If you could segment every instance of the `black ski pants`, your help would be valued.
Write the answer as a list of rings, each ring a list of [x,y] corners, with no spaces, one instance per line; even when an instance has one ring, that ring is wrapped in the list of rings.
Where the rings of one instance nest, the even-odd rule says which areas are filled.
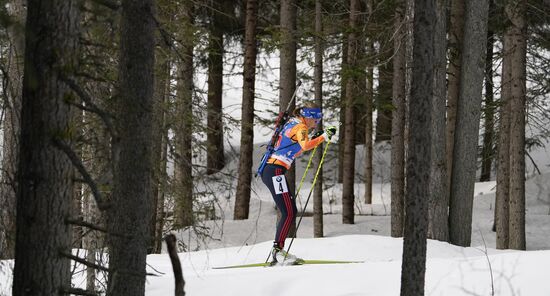
[[[262,180],[269,189],[276,204],[281,213],[281,218],[278,223],[277,226],[275,238],[275,244],[284,249],[285,240],[292,225],[296,217],[297,209],[295,200],[288,188],[288,184],[285,176],[286,168],[280,165],[266,164],[262,174]]]

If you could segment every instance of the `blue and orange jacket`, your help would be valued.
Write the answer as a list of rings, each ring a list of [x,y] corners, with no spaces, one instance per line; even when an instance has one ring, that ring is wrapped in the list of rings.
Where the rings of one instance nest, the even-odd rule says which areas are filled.
[[[324,141],[324,137],[320,136],[310,140],[308,134],[308,129],[306,123],[301,118],[292,118],[284,126],[274,147],[274,151],[266,163],[281,165],[289,170],[295,158],[304,152],[312,149]]]

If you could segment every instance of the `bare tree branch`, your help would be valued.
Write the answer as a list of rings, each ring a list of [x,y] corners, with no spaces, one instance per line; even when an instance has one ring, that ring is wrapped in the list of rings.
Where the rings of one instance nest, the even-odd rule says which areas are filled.
[[[55,146],[66,154],[72,163],[82,176],[90,188],[98,206],[99,210],[105,210],[109,208],[108,202],[104,201],[100,191],[99,190],[97,185],[86,169],[83,164],[79,158],[69,145],[62,141],[54,137],[52,140]]]
[[[60,251],[61,255],[85,266],[106,272],[113,272],[113,270],[104,266],[99,265],[88,261],[72,254],[64,251]],[[158,276],[157,274],[149,273],[145,273],[145,274],[137,272],[126,270],[120,270],[117,272],[130,274],[138,276]]]
[[[113,116],[109,113],[103,110],[93,103],[93,101],[89,94],[87,94],[85,90],[81,88],[77,82],[70,78],[61,76],[61,80],[64,81],[82,100],[88,106],[75,105],[82,109],[97,114],[104,122],[110,132],[114,136],[116,135],[116,131],[112,122],[112,118]]]
[[[76,262],[84,265],[88,267],[107,272],[111,271],[109,269],[109,268],[87,261],[86,260],[79,257],[63,251],[60,252],[61,255],[70,259]]]
[[[131,236],[125,234],[115,233],[109,232],[107,229],[85,221],[81,218],[77,219],[73,219],[70,218],[66,219],[66,223],[79,226],[85,227],[94,230],[98,231],[118,237],[131,238]]]

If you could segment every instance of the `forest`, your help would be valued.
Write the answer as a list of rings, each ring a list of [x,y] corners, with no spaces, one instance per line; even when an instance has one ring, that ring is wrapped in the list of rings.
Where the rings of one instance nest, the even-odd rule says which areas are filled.
[[[184,279],[191,271],[187,260],[214,248],[247,247],[266,242],[261,257],[268,254],[277,223],[283,225],[288,253],[296,237],[297,255],[308,244],[304,239],[336,238],[350,234],[395,238],[400,247],[397,289],[389,294],[369,294],[368,288],[356,295],[429,295],[428,249],[439,244],[467,251],[483,242],[486,257],[504,252],[550,250],[550,241],[543,236],[550,223],[550,154],[546,150],[550,136],[550,1],[544,0],[44,0],[0,0],[0,295],[162,295],[170,293],[193,295],[203,292]],[[308,105],[320,110],[314,126],[307,126],[303,135],[309,141],[323,136],[324,141],[291,162],[284,175],[292,202],[298,206],[294,214],[279,209],[275,195],[257,173],[265,151],[271,160],[280,130],[293,120],[305,119]],[[151,278],[166,276],[171,289],[154,293],[148,285]],[[156,256],[169,257],[169,269],[155,269]],[[487,231],[478,235],[479,205],[484,206],[483,224]],[[353,295],[327,291],[318,290],[316,295]],[[215,267],[234,261],[217,261]],[[535,197],[530,187],[540,188]],[[352,260],[369,262],[362,256]],[[479,295],[464,292],[451,295]]]

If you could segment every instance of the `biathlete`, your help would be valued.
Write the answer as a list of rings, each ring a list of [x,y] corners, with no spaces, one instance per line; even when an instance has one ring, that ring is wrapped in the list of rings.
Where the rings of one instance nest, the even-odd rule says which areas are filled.
[[[274,147],[274,151],[268,159],[265,167],[261,175],[263,183],[268,187],[277,206],[281,213],[281,217],[277,225],[273,249],[272,250],[272,263],[283,262],[293,263],[299,258],[284,251],[285,240],[292,225],[296,218],[297,210],[295,199],[289,191],[285,173],[290,168],[296,157],[300,156],[304,152],[312,149],[325,141],[329,140],[336,132],[336,127],[328,127],[323,132],[319,132],[310,139],[308,135],[310,129],[315,128],[322,118],[322,113],[320,108],[315,104],[308,102],[302,107],[296,109],[293,113],[293,115],[284,126]]]

